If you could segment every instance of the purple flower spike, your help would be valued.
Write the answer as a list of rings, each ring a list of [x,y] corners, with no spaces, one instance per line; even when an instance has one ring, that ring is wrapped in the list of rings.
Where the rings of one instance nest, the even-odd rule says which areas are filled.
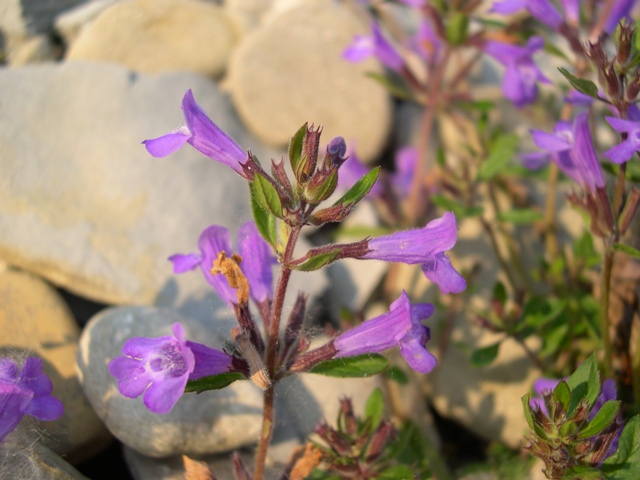
[[[523,9],[527,9],[531,15],[539,21],[549,26],[554,30],[558,30],[563,23],[563,19],[561,15],[551,3],[547,0],[506,0],[492,4],[491,12],[508,15],[515,13]]]
[[[385,38],[376,22],[372,22],[372,36],[356,36],[353,43],[344,51],[343,58],[351,62],[359,62],[373,55],[383,64],[387,67],[396,71],[400,71],[404,64],[404,60],[392,45]]]
[[[539,37],[531,37],[524,48],[510,44],[496,41],[487,41],[483,47],[485,52],[492,56],[506,67],[502,85],[502,89],[506,98],[513,102],[519,108],[536,100],[538,90],[537,83],[551,83],[541,72],[534,62],[532,55],[543,47],[543,39]]]
[[[188,90],[183,98],[182,107],[187,125],[175,131],[163,136],[142,142],[153,157],[164,157],[177,151],[187,142],[204,155],[216,161],[224,164],[241,174],[243,173],[241,164],[247,160],[247,154],[236,144],[234,140],[213,123],[196,102],[191,90]]]
[[[273,276],[272,271],[272,266],[275,260],[270,247],[259,233],[257,227],[254,222],[247,222],[240,227],[237,240],[238,246],[238,250],[242,258],[241,269],[249,281],[251,298],[257,303],[261,303],[267,300],[271,300],[273,296],[272,285]]]
[[[640,121],[626,120],[614,117],[604,117],[616,132],[627,134],[627,138],[619,144],[615,146],[603,153],[603,157],[608,158],[614,163],[620,164],[630,160],[636,151],[640,150]]]
[[[174,273],[182,273],[200,267],[208,283],[212,285],[222,300],[231,308],[238,303],[236,289],[232,288],[224,275],[211,273],[214,261],[223,250],[229,257],[233,252],[230,239],[229,231],[224,227],[213,225],[204,230],[199,239],[199,245],[200,253],[180,254],[172,255],[169,259],[173,264]],[[272,298],[272,277],[271,266],[276,261],[269,246],[262,238],[253,222],[248,222],[241,227],[238,234],[238,250],[243,259],[240,266],[249,283],[251,296],[258,304]]]
[[[371,239],[368,244],[369,251],[362,258],[404,263],[411,264],[422,264],[422,270],[429,279],[438,285],[442,293],[461,293],[466,287],[466,281],[452,266],[444,252],[453,248],[457,239],[456,219],[453,213],[447,212],[439,219],[431,221],[424,228],[402,231]]]
[[[587,112],[583,112],[577,116],[572,125],[568,122],[558,122],[555,127],[554,134],[538,130],[531,131],[535,143],[539,147],[549,153],[552,159],[564,173],[585,188],[594,193],[596,189],[605,186],[600,165],[597,159],[593,145],[589,128]]]
[[[56,420],[63,414],[64,408],[61,402],[51,395],[53,387],[52,382],[42,370],[42,359],[28,356],[21,370],[15,362],[8,358],[0,358],[0,442],[15,429],[25,414],[32,416],[39,420],[46,421]]]
[[[420,322],[432,315],[434,308],[432,304],[411,304],[404,290],[400,297],[390,305],[389,312],[368,321],[338,336],[334,341],[334,346],[337,351],[336,358],[354,356],[369,353],[377,353],[398,346],[402,355],[410,366],[419,373],[428,373],[436,366],[437,361],[433,355],[426,350],[426,343],[429,338],[429,329]]]
[[[109,365],[109,371],[118,381],[118,387],[122,395],[128,398],[136,398],[142,395],[145,406],[154,413],[163,414],[169,413],[182,395],[188,380],[219,374],[228,371],[232,358],[223,352],[195,343],[186,341],[183,328],[178,322],[171,327],[174,335],[155,338],[136,337],[127,341],[122,348],[123,355],[112,360]]]

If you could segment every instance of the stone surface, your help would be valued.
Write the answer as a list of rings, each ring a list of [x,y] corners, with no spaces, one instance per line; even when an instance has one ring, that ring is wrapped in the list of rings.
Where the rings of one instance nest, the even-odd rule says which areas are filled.
[[[67,45],[70,45],[80,32],[83,27],[108,7],[121,0],[89,0],[71,9],[65,11],[56,16],[55,21],[55,30],[64,40]]]
[[[184,70],[214,76],[220,75],[225,69],[229,55],[237,36],[234,23],[230,21],[223,9],[213,4],[197,0],[132,0],[115,4],[107,8],[85,27],[71,45],[66,59],[118,63],[139,72],[150,73]]]
[[[239,381],[222,390],[205,392],[199,395],[192,394],[184,395],[168,415],[157,415],[146,409],[140,398],[130,399],[123,397],[117,389],[117,381],[109,373],[107,367],[110,360],[121,354],[121,348],[127,339],[135,337],[157,337],[171,334],[171,325],[177,321],[183,324],[188,339],[216,348],[221,348],[223,339],[228,337],[228,332],[236,321],[222,318],[204,319],[200,322],[182,316],[170,310],[150,307],[120,307],[106,310],[95,316],[83,331],[77,358],[80,381],[94,409],[114,435],[130,447],[147,456],[160,457],[183,454],[196,455],[224,452],[255,443],[261,427],[262,393],[249,381]]]
[[[10,36],[24,36],[30,34],[42,33],[51,31],[55,15],[59,13],[83,2],[85,0],[3,0],[0,4],[0,29],[4,33]]]
[[[40,441],[57,453],[66,455],[68,461],[76,463],[88,457],[107,444],[112,438],[92,409],[76,378],[75,363],[79,330],[65,303],[57,292],[43,281],[29,274],[17,271],[8,270],[0,273],[0,329],[3,333],[0,343],[0,351],[20,359],[27,355],[36,355],[43,360],[44,370],[53,383],[53,395],[62,401],[66,410],[61,418],[52,422],[40,422],[27,415],[23,419],[26,428],[44,432]]]
[[[105,303],[153,303],[184,307],[185,311],[205,315],[222,304],[199,272],[175,276],[166,258],[173,253],[194,251],[201,231],[213,223],[227,226],[232,232],[250,217],[247,185],[234,171],[205,157],[188,146],[166,159],[153,159],[139,142],[163,134],[185,122],[179,107],[185,91],[192,87],[197,101],[243,148],[250,149],[261,159],[272,155],[241,128],[228,100],[209,79],[193,74],[137,75],[121,67],[69,63],[0,70],[0,109],[3,113],[0,131],[0,191],[4,192],[0,208],[0,260],[36,273],[77,294]]]
[[[0,478],[14,480],[88,480],[81,474],[57,454],[32,439],[28,439],[14,432],[5,438],[0,445]]]
[[[7,47],[7,61],[11,67],[17,67],[33,63],[37,63],[52,62],[57,60],[58,54],[57,50],[52,44],[50,38],[46,35],[34,35],[36,36],[18,39],[12,38]]]
[[[270,144],[285,145],[294,132],[305,122],[324,125],[323,141],[327,142],[337,134],[357,142],[359,155],[366,161],[378,156],[385,142],[391,125],[391,101],[385,90],[372,80],[364,76],[365,71],[380,71],[374,60],[352,65],[341,58],[342,52],[351,42],[354,34],[365,33],[369,27],[357,19],[345,5],[329,1],[314,1],[285,11],[244,37],[230,60],[227,83],[238,111],[248,127],[257,135]]]

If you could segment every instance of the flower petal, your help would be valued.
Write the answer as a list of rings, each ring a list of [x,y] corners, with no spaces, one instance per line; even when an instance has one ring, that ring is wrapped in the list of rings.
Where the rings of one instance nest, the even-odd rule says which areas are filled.
[[[249,281],[251,297],[258,303],[272,299],[273,293],[272,289],[273,277],[272,268],[275,258],[270,247],[262,237],[259,232],[254,222],[247,222],[239,228],[237,240],[239,252],[242,258],[241,269]]]
[[[174,254],[167,259],[172,262],[173,266],[173,273],[180,274],[194,269],[201,264],[202,260],[202,256],[197,253],[193,253],[189,254]]]
[[[422,271],[429,280],[437,284],[443,294],[452,293],[460,293],[466,289],[466,281],[453,267],[447,256],[443,253],[439,253],[434,256],[434,261],[421,264]]]
[[[153,157],[160,158],[165,157],[179,150],[191,137],[191,134],[185,127],[175,132],[170,133],[154,139],[146,140],[142,142],[147,150]]]

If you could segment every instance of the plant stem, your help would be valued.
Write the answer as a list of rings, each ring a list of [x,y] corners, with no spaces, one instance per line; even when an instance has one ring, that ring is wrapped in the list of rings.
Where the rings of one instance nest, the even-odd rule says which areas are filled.
[[[264,392],[263,418],[262,427],[255,458],[254,480],[263,480],[267,450],[273,433],[274,419],[275,375],[279,367],[278,362],[278,355],[280,323],[285,296],[292,270],[290,264],[293,257],[293,251],[302,226],[293,226],[288,237],[276,286],[273,303],[271,310],[271,317],[268,327],[266,361],[266,366],[272,383]]]
[[[551,162],[549,171],[544,222],[545,230],[545,248],[551,258],[555,258],[557,255],[559,250],[556,232],[555,218],[556,206],[557,187],[559,172],[559,168],[555,162]]]
[[[613,262],[613,250],[611,244],[610,246],[605,239],[605,250],[603,267],[601,275],[600,309],[601,329],[601,336],[604,353],[604,364],[605,374],[607,378],[613,378],[612,355],[612,348],[609,330],[609,302],[611,277]]]

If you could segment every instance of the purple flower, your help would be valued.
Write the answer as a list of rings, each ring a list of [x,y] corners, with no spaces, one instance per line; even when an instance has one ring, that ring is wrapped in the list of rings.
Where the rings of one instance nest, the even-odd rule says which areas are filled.
[[[537,146],[547,152],[546,154],[537,153],[528,155],[529,159],[544,155],[549,156],[563,172],[592,193],[597,189],[604,186],[604,180],[600,166],[595,153],[589,129],[587,113],[583,112],[575,118],[573,124],[562,121],[557,123],[553,133],[549,133],[539,130],[532,130],[533,139]]]
[[[43,371],[42,359],[34,357],[28,357],[21,368],[12,360],[8,358],[0,358],[0,442],[10,433],[14,430],[24,415],[29,415],[43,421],[50,421],[58,419],[63,413],[64,408],[61,402],[51,395],[53,387],[52,382]]]
[[[400,71],[404,64],[404,60],[397,51],[383,35],[379,27],[376,22],[372,22],[371,26],[372,32],[371,36],[356,35],[353,42],[343,53],[343,57],[350,62],[359,62],[373,55],[382,63],[389,68],[396,71]]]
[[[176,254],[168,258],[173,264],[174,273],[183,273],[200,266],[207,281],[213,286],[217,293],[230,307],[238,303],[235,289],[231,287],[224,275],[211,273],[214,261],[223,250],[230,257],[232,250],[229,232],[225,227],[214,225],[204,230],[199,239],[199,245],[200,253],[182,254]],[[251,296],[258,304],[272,298],[272,275],[271,266],[275,260],[270,248],[258,232],[256,225],[252,222],[248,222],[240,227],[238,235],[238,249],[243,260],[240,266],[249,283]]]
[[[155,157],[164,157],[177,151],[186,143],[190,144],[197,150],[206,156],[230,167],[238,173],[243,174],[241,163],[247,161],[247,154],[236,144],[234,140],[213,123],[196,102],[191,90],[188,90],[183,98],[182,107],[186,122],[186,125],[168,134],[154,139],[146,140],[142,142],[150,154]]]
[[[552,4],[547,0],[506,0],[492,4],[490,11],[491,12],[507,15],[515,13],[525,8],[535,18],[539,21],[546,24],[555,30],[559,29],[563,22],[562,16]]]
[[[543,39],[539,37],[531,37],[524,48],[510,44],[496,41],[487,41],[483,48],[486,53],[492,56],[506,67],[502,85],[502,90],[506,98],[510,100],[519,108],[536,100],[538,91],[537,82],[550,83],[548,79],[544,76],[533,61],[532,55],[543,47]]]
[[[377,353],[398,346],[402,355],[410,366],[419,373],[428,373],[436,366],[437,361],[433,355],[426,350],[426,343],[429,339],[429,329],[420,322],[432,315],[434,308],[432,304],[411,304],[406,293],[403,291],[400,297],[390,305],[389,312],[367,321],[356,327],[338,336],[334,341],[334,346],[337,351],[335,358],[354,356],[369,353]]]
[[[403,147],[396,152],[395,161],[395,172],[390,175],[391,185],[394,191],[399,198],[405,198],[408,196],[413,177],[415,171],[415,167],[418,161],[418,149],[410,146],[408,147]]]
[[[116,357],[109,364],[109,371],[118,381],[118,387],[122,395],[128,398],[136,398],[143,394],[143,402],[149,410],[159,414],[166,414],[172,409],[184,392],[187,381],[227,372],[233,358],[222,352],[197,343],[186,341],[183,328],[178,322],[172,326],[173,336],[165,336],[157,338],[136,337],[128,340],[122,348],[123,356]]]
[[[466,281],[452,266],[444,252],[450,249],[455,245],[457,237],[456,219],[453,213],[447,212],[441,218],[431,221],[424,228],[402,231],[371,239],[368,243],[369,250],[362,258],[404,263],[411,264],[420,264],[426,277],[437,284],[443,293],[460,293],[466,288]]]
[[[614,117],[604,117],[616,132],[627,134],[627,138],[619,144],[611,148],[603,153],[603,157],[608,158],[614,163],[619,164],[623,163],[631,159],[636,151],[640,150],[640,121],[626,120]]]
[[[614,3],[604,27],[605,31],[610,34],[615,31],[619,23],[623,18],[630,19],[630,14],[636,3],[636,0],[618,0],[614,2]]]

